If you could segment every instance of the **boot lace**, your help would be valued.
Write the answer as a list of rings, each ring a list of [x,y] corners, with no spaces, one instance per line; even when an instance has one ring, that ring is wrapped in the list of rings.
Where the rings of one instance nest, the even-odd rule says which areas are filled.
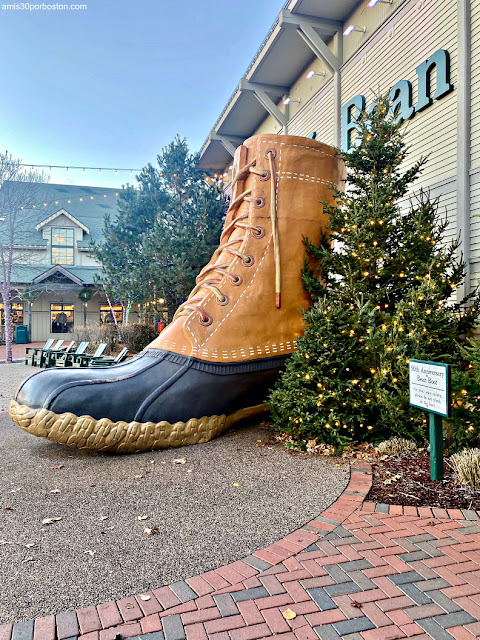
[[[205,326],[212,324],[213,320],[204,310],[201,305],[209,291],[214,294],[219,305],[227,305],[229,301],[228,296],[221,291],[218,285],[225,276],[229,277],[231,284],[239,286],[242,282],[242,277],[231,270],[232,262],[225,262],[205,266],[196,279],[196,285],[191,292],[188,299],[179,307],[174,317],[187,316],[194,310],[200,314],[199,323]],[[268,149],[265,155],[269,160],[270,170],[263,170],[255,168],[256,158],[237,172],[232,183],[232,187],[240,180],[245,178],[250,174],[257,174],[261,180],[271,180],[270,207],[274,253],[275,275],[276,308],[281,307],[279,243],[276,198],[275,149]],[[265,234],[264,228],[244,220],[250,215],[246,212],[238,216],[229,223],[222,232],[219,245],[212,255],[212,260],[219,254],[223,252],[240,259],[245,266],[252,266],[254,262],[254,257],[241,251],[234,246],[241,244],[246,236],[229,239],[233,231],[238,228],[250,231],[255,238],[262,238]],[[265,204],[264,198],[252,195],[252,189],[247,189],[232,201],[226,214],[237,211],[243,201],[251,202],[255,208],[262,208]],[[202,296],[195,295],[201,290],[207,290]]]

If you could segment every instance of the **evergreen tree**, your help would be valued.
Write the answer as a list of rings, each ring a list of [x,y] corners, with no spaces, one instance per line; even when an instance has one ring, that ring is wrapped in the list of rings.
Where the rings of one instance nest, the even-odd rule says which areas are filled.
[[[446,442],[450,452],[458,451],[464,448],[474,448],[479,447],[480,423],[480,341],[478,337],[470,340],[462,350],[464,364],[452,372],[453,403],[454,409],[451,418],[444,422],[446,429]]]
[[[170,318],[181,303],[184,302],[195,285],[195,279],[203,266],[207,263],[218,244],[226,209],[224,197],[212,186],[206,183],[203,172],[198,169],[198,154],[190,154],[185,139],[176,138],[157,158],[158,168],[155,173],[160,185],[167,195],[167,204],[156,218],[152,230],[144,239],[144,248],[149,270],[148,280],[152,283],[158,295],[164,299]]]
[[[195,277],[201,268],[208,260],[219,239],[225,208],[224,198],[213,187],[205,182],[202,172],[197,169],[198,155],[189,153],[186,139],[177,138],[157,156],[157,166],[147,165],[137,177],[137,188],[127,187],[121,192],[118,204],[118,214],[114,221],[107,215],[104,222],[103,242],[95,247],[95,253],[103,268],[98,282],[112,299],[120,301],[128,312],[134,302],[150,302],[155,299],[163,298],[171,316],[179,304],[185,300],[194,285]]]
[[[135,302],[140,303],[151,298],[151,290],[143,275],[146,268],[146,260],[143,244],[144,235],[152,229],[156,213],[167,201],[167,195],[159,187],[153,194],[146,179],[150,170],[147,166],[137,178],[139,185],[138,190],[129,185],[121,191],[118,203],[118,213],[113,221],[109,213],[104,217],[103,243],[93,245],[95,256],[102,266],[102,271],[96,279],[97,286],[104,290],[111,301],[120,302],[124,309],[124,318],[127,323],[131,307]]]
[[[412,358],[457,363],[462,360],[461,349],[479,314],[479,299],[475,293],[458,303],[452,302],[452,295],[464,279],[464,265],[458,258],[458,241],[446,245],[443,240],[447,223],[440,219],[438,202],[422,192],[411,200],[408,208],[400,206],[426,163],[422,158],[407,169],[403,169],[408,154],[401,125],[392,111],[387,97],[380,97],[372,113],[361,113],[356,147],[344,156],[347,172],[347,188],[344,192],[334,187],[335,205],[323,204],[330,221],[318,247],[306,240],[308,255],[322,270],[304,267],[304,285],[313,297],[312,307],[305,315],[305,333],[269,399],[276,428],[290,434],[296,443],[302,445],[310,438],[339,447],[350,441],[377,440],[396,434],[421,439],[425,431],[426,415],[408,405],[408,359]]]

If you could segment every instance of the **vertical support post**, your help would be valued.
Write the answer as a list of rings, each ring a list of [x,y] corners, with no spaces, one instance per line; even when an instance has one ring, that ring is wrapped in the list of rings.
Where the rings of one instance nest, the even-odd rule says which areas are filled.
[[[431,480],[443,480],[444,476],[443,453],[443,421],[441,416],[429,411],[429,429],[430,451]]]
[[[156,288],[154,285],[153,292],[154,299],[153,304],[153,321],[154,329],[157,330],[157,316],[156,318],[157,310],[157,295]]]
[[[84,327],[88,326],[87,325],[87,303],[84,303],[83,315],[84,317]]]
[[[29,341],[32,342],[32,306],[33,302],[29,301],[28,316],[28,324],[29,330],[28,328],[29,336]]]
[[[457,197],[456,232],[460,238],[461,244],[459,248],[466,266],[465,280],[462,286],[458,288],[457,295],[458,302],[471,291],[470,278],[471,241],[470,232],[470,170],[471,162],[470,157],[471,149],[471,17],[470,0],[457,0],[457,32],[458,52],[456,89],[457,93],[457,189]]]
[[[286,118],[286,121],[283,127],[282,131],[283,135],[288,135],[288,129],[290,117],[290,104],[286,104],[288,105],[284,105],[284,114]],[[287,96],[287,94],[285,94],[282,98],[282,102],[284,101]]]
[[[334,80],[333,78],[334,86],[334,144],[337,148],[341,148],[341,109],[342,105],[341,88],[341,65],[343,62],[343,35],[341,31],[337,31],[334,37],[334,54],[339,61],[339,65],[338,69],[334,70]]]

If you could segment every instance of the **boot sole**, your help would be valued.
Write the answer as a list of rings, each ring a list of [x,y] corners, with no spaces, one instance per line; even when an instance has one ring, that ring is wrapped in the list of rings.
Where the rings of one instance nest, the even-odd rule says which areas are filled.
[[[132,453],[194,444],[207,442],[228,429],[234,424],[242,419],[262,414],[268,410],[267,403],[242,409],[230,415],[210,416],[172,424],[166,421],[141,423],[120,421],[114,422],[107,418],[97,419],[87,415],[77,416],[71,413],[58,414],[46,409],[31,409],[12,400],[9,409],[10,418],[20,427],[28,433],[71,447],[118,453]]]

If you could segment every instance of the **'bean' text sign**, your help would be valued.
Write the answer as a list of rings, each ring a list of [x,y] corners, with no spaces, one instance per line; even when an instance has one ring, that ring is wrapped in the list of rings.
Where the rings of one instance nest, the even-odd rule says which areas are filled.
[[[416,360],[409,360],[409,386],[410,404],[414,406],[442,416],[450,417],[451,403],[450,399],[451,395],[450,366],[447,364]]]

